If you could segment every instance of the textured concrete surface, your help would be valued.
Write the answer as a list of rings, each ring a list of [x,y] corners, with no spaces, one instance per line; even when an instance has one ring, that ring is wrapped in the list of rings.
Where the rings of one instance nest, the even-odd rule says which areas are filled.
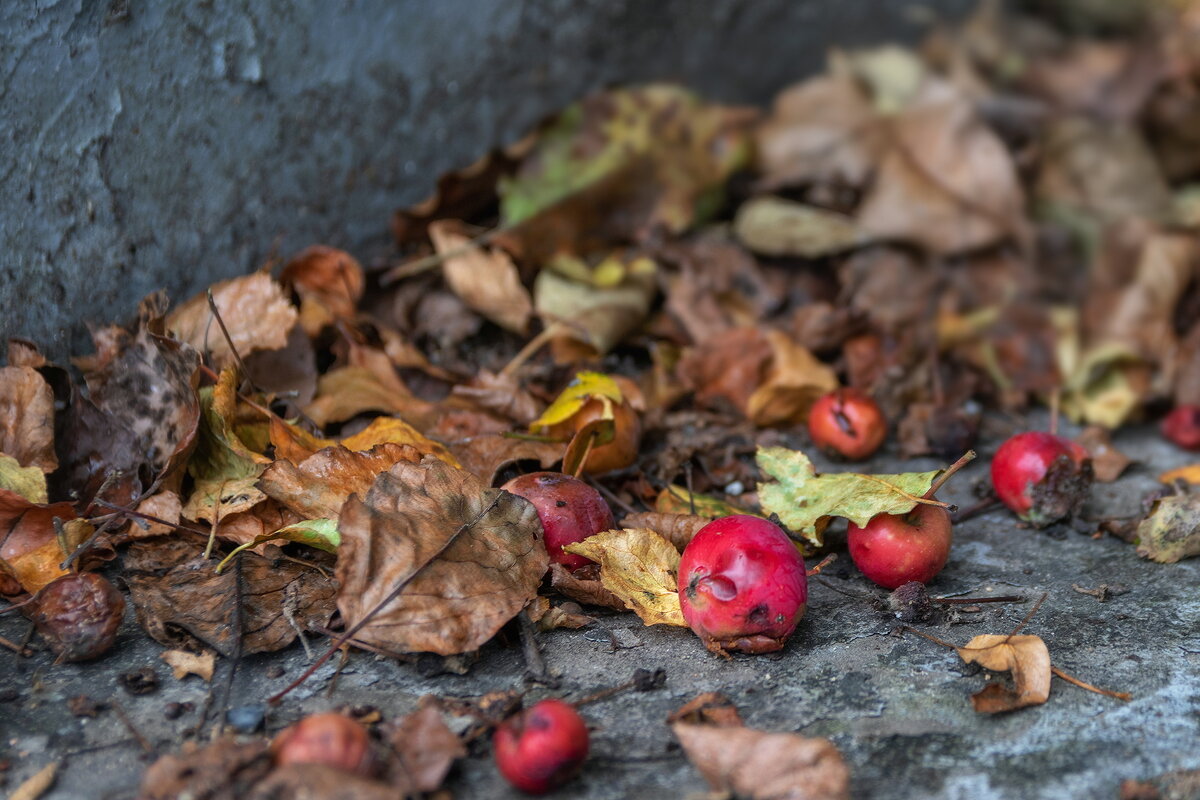
[[[644,628],[633,615],[606,615],[595,628],[543,636],[547,661],[564,679],[560,694],[577,697],[627,679],[635,668],[667,670],[666,688],[646,694],[624,694],[583,709],[593,729],[593,755],[579,780],[556,796],[647,800],[704,791],[703,780],[673,746],[665,716],[701,690],[727,692],[753,727],[830,737],[843,751],[853,772],[853,796],[860,800],[1057,800],[1061,798],[1115,798],[1120,781],[1200,766],[1200,560],[1165,566],[1141,561],[1127,544],[1059,529],[1048,533],[1019,529],[1007,511],[997,510],[958,525],[949,565],[930,587],[935,595],[1024,595],[1028,603],[985,605],[981,611],[919,628],[961,645],[979,633],[1008,633],[1044,591],[1050,596],[1025,630],[1045,639],[1055,665],[1095,685],[1134,693],[1127,704],[1054,681],[1048,704],[1004,715],[982,716],[972,711],[968,696],[985,684],[985,676],[963,665],[954,653],[910,634],[898,636],[896,619],[868,603],[814,582],[808,614],[785,651],[776,655],[723,660],[709,655],[689,630]],[[203,703],[208,688],[195,676],[176,682],[158,656],[159,649],[130,626],[110,656],[95,664],[51,667],[48,653],[24,661],[0,650],[0,687],[19,696],[0,705],[0,757],[12,760],[10,787],[52,760],[66,758],[53,798],[132,798],[146,760],[112,711],[90,721],[71,717],[64,701],[80,693],[117,700],[158,752],[174,750],[198,713],[169,722],[162,714],[167,702]],[[422,694],[471,695],[523,687],[523,663],[516,645],[490,644],[468,675],[424,677],[416,667],[356,653],[329,695],[331,667],[270,714],[268,730],[277,730],[304,712],[345,704],[375,704],[389,717],[411,711]],[[1158,470],[1188,462],[1186,455],[1162,443],[1149,428],[1124,432],[1117,443],[1142,462],[1116,484],[1098,487],[1089,511],[1098,515],[1135,515]],[[278,654],[246,659],[237,674],[233,704],[260,702],[305,668],[305,653],[297,646]],[[456,798],[517,798],[496,773],[484,749],[458,767],[449,785]],[[118,674],[147,664],[162,684],[159,692],[134,698],[116,685]],[[825,578],[844,593],[877,594],[843,554]],[[987,478],[988,448],[942,497],[966,505],[975,481]],[[1071,586],[1126,585],[1128,592],[1102,603]],[[874,468],[928,469],[932,461],[899,462],[884,456]],[[19,639],[25,623],[0,616],[0,635]],[[271,681],[265,671],[277,663],[287,675]]]
[[[140,296],[162,287],[180,300],[215,280],[255,269],[275,246],[285,254],[317,241],[353,249],[385,233],[391,210],[427,196],[437,174],[472,162],[490,147],[516,139],[539,119],[589,90],[613,83],[678,79],[724,101],[765,102],[782,86],[819,67],[830,44],[851,45],[916,35],[909,5],[888,0],[656,0],[526,0],[498,3],[475,0],[205,0],[14,0],[0,4],[0,335],[32,336],[57,357],[86,339],[84,324],[131,315]],[[962,12],[972,0],[934,0],[924,6]]]

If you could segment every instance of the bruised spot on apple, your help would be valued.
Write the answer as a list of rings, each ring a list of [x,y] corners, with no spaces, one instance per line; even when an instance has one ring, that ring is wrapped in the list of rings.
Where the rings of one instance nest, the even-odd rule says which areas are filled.
[[[543,528],[546,547],[551,560],[574,570],[592,562],[582,556],[564,552],[563,547],[583,540],[599,532],[616,528],[610,507],[596,489],[584,482],[565,474],[550,472],[536,472],[517,477],[504,484],[501,489],[522,497],[534,505]]]
[[[733,515],[713,521],[699,530],[683,551],[678,576],[678,586],[684,619],[711,652],[724,653],[731,651],[763,653],[781,649],[804,614],[807,598],[807,579],[803,559],[793,542],[778,526],[764,519],[747,515]]]

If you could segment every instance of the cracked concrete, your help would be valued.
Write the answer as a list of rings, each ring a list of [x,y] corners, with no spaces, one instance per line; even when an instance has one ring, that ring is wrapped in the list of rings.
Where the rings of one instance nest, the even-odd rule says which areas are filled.
[[[286,254],[316,241],[357,250],[384,240],[391,211],[428,195],[438,174],[470,163],[490,148],[516,139],[539,120],[589,90],[616,83],[674,78],[726,102],[766,103],[779,88],[819,67],[829,44],[854,45],[918,33],[902,5],[884,0],[825,1],[741,0],[639,2],[600,0],[527,0],[505,3],[364,0],[352,3],[264,0],[157,3],[138,0],[0,2],[0,310],[0,337],[30,336],[58,359],[86,345],[86,324],[131,316],[140,297],[161,287],[180,300],[215,281],[255,269],[274,250]],[[962,12],[972,0],[936,0],[930,6]]]
[[[1044,638],[1056,665],[1089,683],[1134,694],[1128,704],[1086,692],[1055,679],[1048,704],[1005,715],[985,716],[973,712],[968,696],[983,686],[986,676],[940,646],[898,630],[898,621],[863,598],[884,595],[859,575],[844,553],[812,586],[809,609],[796,634],[782,653],[726,660],[709,655],[689,630],[642,627],[633,615],[602,614],[596,629],[551,632],[541,638],[548,666],[563,677],[559,694],[574,698],[626,680],[636,668],[667,670],[666,688],[645,694],[623,694],[583,709],[594,731],[592,756],[581,777],[561,796],[645,800],[703,792],[703,781],[672,744],[665,717],[702,690],[726,692],[754,727],[828,737],[844,752],[853,773],[852,797],[873,800],[1057,800],[1061,798],[1113,798],[1122,779],[1148,779],[1171,771],[1200,768],[1200,559],[1164,566],[1140,560],[1128,544],[1067,531],[1039,532],[1021,528],[1007,511],[995,510],[958,525],[949,564],[930,587],[932,595],[1023,595],[1025,603],[986,605],[920,628],[959,645],[980,634],[1011,631],[1043,591],[1049,596],[1025,630]],[[203,704],[208,688],[195,676],[176,682],[158,656],[160,649],[135,629],[131,616],[114,652],[96,664],[52,666],[47,652],[24,661],[0,651],[0,696],[17,696],[0,704],[0,757],[14,761],[7,782],[13,786],[51,760],[66,758],[53,798],[132,798],[147,760],[111,711],[94,720],[71,717],[65,701],[80,693],[119,701],[159,753],[175,749],[199,715],[194,711],[172,721],[163,717],[167,702]],[[468,674],[428,676],[416,666],[356,653],[334,685],[332,665],[268,715],[267,730],[276,731],[305,712],[349,704],[374,704],[388,717],[413,710],[421,694],[466,695],[526,687],[516,637],[489,644]],[[1096,487],[1089,513],[1134,514],[1159,471],[1189,462],[1187,455],[1163,443],[1150,427],[1121,431],[1116,444],[1141,462],[1117,483]],[[304,670],[307,660],[299,644],[283,652],[243,660],[234,688],[233,705],[259,703]],[[459,799],[520,797],[504,785],[483,748],[457,768],[448,786]],[[979,459],[951,482],[941,497],[964,506],[973,501],[972,484],[986,479],[991,449],[984,447]],[[146,665],[155,670],[161,689],[136,698],[117,686],[119,674]],[[870,465],[876,471],[933,468],[930,459],[902,462],[886,454]],[[1103,603],[1071,586],[1128,585],[1129,591]],[[26,624],[12,615],[0,617],[0,635],[20,639]],[[277,680],[265,677],[272,665],[285,670]],[[993,424],[992,442],[1011,431]],[[222,682],[229,665],[221,664],[216,681]]]

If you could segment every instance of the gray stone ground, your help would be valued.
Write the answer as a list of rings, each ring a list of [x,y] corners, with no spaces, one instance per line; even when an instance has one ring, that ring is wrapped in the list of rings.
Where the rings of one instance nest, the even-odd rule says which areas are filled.
[[[1200,766],[1200,560],[1165,566],[1141,561],[1127,544],[1066,531],[1053,535],[1022,529],[1001,509],[958,525],[950,563],[930,588],[938,595],[1022,594],[1026,604],[983,606],[984,611],[925,629],[960,644],[981,633],[1006,633],[1044,591],[1050,596],[1025,631],[1045,638],[1056,666],[1094,684],[1135,694],[1127,704],[1055,681],[1046,705],[992,718],[972,712],[968,697],[986,682],[951,652],[913,635],[898,636],[896,620],[863,602],[814,582],[807,617],[782,654],[726,660],[710,656],[688,630],[643,628],[634,615],[607,615],[592,629],[548,634],[541,639],[550,668],[562,674],[562,694],[578,696],[626,680],[635,668],[664,668],[668,675],[665,689],[645,694],[624,694],[584,708],[594,732],[592,756],[581,778],[554,796],[590,798],[659,798],[701,793],[705,784],[673,745],[664,718],[701,690],[725,691],[754,727],[829,737],[843,750],[853,772],[853,797],[877,800],[1041,798],[1115,798],[1120,781]],[[208,688],[195,676],[177,682],[158,658],[159,648],[130,623],[110,656],[94,664],[53,666],[46,652],[25,661],[0,651],[0,691],[16,690],[18,699],[0,704],[0,758],[10,758],[9,789],[52,760],[65,759],[53,798],[132,798],[147,760],[112,711],[92,720],[71,717],[65,700],[80,693],[118,701],[159,753],[178,748],[182,731],[196,723],[196,713],[168,722],[162,712],[168,701],[203,703]],[[467,676],[422,677],[415,667],[357,653],[329,695],[329,669],[269,715],[268,730],[277,730],[303,713],[343,704],[373,704],[390,717],[412,710],[422,694],[467,695],[523,687],[520,648],[492,644]],[[1134,515],[1159,470],[1189,462],[1187,455],[1164,444],[1148,426],[1121,432],[1117,443],[1142,462],[1117,483],[1094,491],[1093,514]],[[284,652],[244,660],[234,688],[234,703],[257,703],[303,669],[308,660],[298,645]],[[518,797],[500,781],[485,750],[460,765],[449,785],[458,799]],[[972,502],[972,484],[986,477],[991,447],[982,449],[981,458],[950,485],[943,497],[964,505]],[[117,687],[117,675],[145,664],[155,669],[162,688],[138,698]],[[874,591],[844,557],[825,576],[830,584],[856,594]],[[1130,591],[1104,602],[1072,590],[1072,585],[1125,584]],[[26,624],[10,615],[0,618],[0,635],[18,639]],[[268,680],[265,671],[274,664],[285,668],[286,678]],[[902,464],[884,455],[872,467],[889,470]],[[1013,423],[994,419],[993,442]],[[933,461],[904,462],[906,469],[931,468]]]

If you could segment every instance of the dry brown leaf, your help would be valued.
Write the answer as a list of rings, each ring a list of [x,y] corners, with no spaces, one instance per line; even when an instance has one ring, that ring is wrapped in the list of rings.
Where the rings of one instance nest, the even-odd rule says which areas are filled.
[[[1025,199],[1007,148],[978,117],[971,102],[962,97],[947,101],[917,106],[895,116],[887,129],[886,150],[873,183],[857,212],[857,224],[874,236],[913,242],[936,254],[946,255],[979,248],[1022,232]]]
[[[680,553],[700,529],[712,521],[710,518],[684,513],[639,512],[625,516],[621,521],[621,525],[626,528],[647,528],[656,532],[672,544]]]
[[[284,295],[280,287],[267,272],[262,271],[214,284],[211,288],[214,300],[234,346],[242,357],[259,350],[274,350],[286,347],[288,335],[298,318],[297,311]],[[210,353],[214,368],[221,369],[235,365],[235,360],[229,345],[210,309],[205,293],[200,293],[171,312],[165,320],[166,328],[183,341],[202,353]]]
[[[750,800],[849,800],[849,771],[838,749],[826,739],[804,737],[791,733],[768,733],[743,727],[725,727],[677,722],[671,725],[688,758],[714,790]]]
[[[982,713],[994,713],[1010,711],[1027,706],[1045,703],[1049,695],[1051,679],[1051,664],[1048,649],[1041,638],[1033,635],[978,635],[965,646],[956,650],[965,663],[977,663],[984,668],[996,672],[1011,672],[1014,689],[998,683],[990,684],[971,697],[974,709]]]
[[[1086,427],[1076,438],[1076,442],[1085,448],[1092,461],[1093,474],[1096,481],[1106,483],[1114,482],[1134,460],[1116,448],[1112,441],[1110,432],[1105,428],[1095,425]]]
[[[743,727],[744,723],[735,705],[726,695],[716,692],[703,692],[671,714],[666,721],[670,724],[679,723],[725,727]]]
[[[398,385],[385,383],[371,370],[365,367],[352,365],[329,371],[319,378],[316,399],[304,409],[306,415],[317,425],[323,428],[332,422],[343,422],[367,411],[383,412],[402,416],[415,422],[430,412],[430,404],[413,396],[396,378]]]
[[[177,800],[184,797],[204,798],[208,800],[240,800],[249,796],[251,789],[271,771],[272,765],[266,741],[259,739],[244,741],[228,736],[202,747],[191,741],[185,742],[180,753],[162,756],[146,769],[137,795],[140,800]]]
[[[560,628],[573,629],[579,629],[595,622],[595,618],[583,614],[582,609],[578,604],[570,601],[559,606],[553,606],[548,598],[539,595],[526,607],[525,612],[540,631],[547,631]]]
[[[263,472],[258,485],[263,492],[304,519],[337,518],[343,505],[351,495],[365,496],[379,475],[399,461],[419,462],[423,455],[411,445],[389,444],[378,445],[365,452],[352,451],[342,446],[324,448],[297,464],[284,460],[277,460]]]
[[[142,500],[135,509],[139,512],[163,520],[171,525],[140,518],[132,518],[119,537],[114,537],[118,542],[167,534],[175,529],[172,525],[178,525],[181,518],[182,503],[178,494],[172,491],[162,491]]]
[[[496,414],[521,425],[527,425],[541,414],[545,408],[545,404],[526,391],[515,376],[501,373],[499,374],[483,369],[467,383],[456,385],[451,391],[451,397],[461,399],[480,409]]]
[[[404,789],[406,795],[433,792],[441,786],[454,761],[467,756],[467,751],[462,741],[447,726],[441,713],[435,705],[429,704],[399,720],[390,738],[391,745],[397,756],[398,764],[391,779],[391,784]]]
[[[241,545],[303,521],[303,518],[273,500],[267,499],[248,511],[232,514],[221,519],[215,530],[215,534],[219,539]],[[261,555],[265,552],[265,546],[260,546],[253,549]]]
[[[1200,491],[1187,490],[1156,500],[1150,511],[1137,527],[1138,555],[1160,563],[1174,563],[1186,558],[1200,556]]]
[[[9,800],[36,800],[52,787],[56,779],[59,762],[51,762],[21,784],[9,796]]]
[[[572,572],[562,565],[553,562],[550,566],[551,585],[554,589],[567,597],[580,603],[602,607],[624,612],[629,610],[621,599],[602,584],[599,578],[599,565],[588,565]]]
[[[746,411],[752,422],[763,427],[787,425],[805,421],[812,405],[822,396],[838,388],[839,382],[834,369],[818,360],[810,351],[794,342],[786,333],[771,329],[766,333],[772,349],[772,358],[764,382],[756,388],[747,400]]]
[[[53,472],[59,466],[54,447],[54,397],[51,388],[37,371],[29,367],[9,366],[0,368],[0,451],[14,458],[24,467],[35,466],[45,473]]]
[[[276,768],[254,786],[248,794],[236,796],[248,800],[335,800],[404,800],[408,795],[398,788],[336,768],[320,764],[292,763]],[[184,795],[208,798],[209,795],[190,795]]]
[[[10,336],[7,347],[8,365],[12,367],[26,367],[38,369],[47,365],[47,361],[45,357],[39,350],[36,344],[28,340]]]
[[[677,368],[679,376],[686,386],[695,391],[697,403],[711,407],[719,399],[726,401],[739,411],[745,411],[751,396],[762,382],[764,372],[771,358],[772,350],[770,341],[762,330],[755,326],[735,329],[701,343],[697,346],[686,351]]]
[[[580,542],[565,546],[564,551],[586,557],[600,565],[600,579],[603,586],[619,598],[648,625],[663,624],[687,627],[680,604],[676,577],[681,556],[671,543],[653,530],[643,528],[612,530],[598,533]]]
[[[813,259],[834,255],[868,243],[870,239],[851,219],[839,213],[777,197],[761,197],[747,201],[739,207],[734,222],[734,231],[739,240],[754,252],[775,257],[794,256]]]
[[[239,615],[242,622],[242,653],[272,652],[291,644],[298,634],[289,616],[300,629],[326,626],[334,612],[334,583],[320,572],[291,561],[273,562],[248,552],[239,556],[239,567],[215,573],[215,560],[204,559],[204,538],[179,535],[135,542],[123,553],[126,580],[139,622],[151,637],[167,647],[195,649],[198,642],[226,657],[232,656],[236,634],[232,623]]]
[[[462,223],[456,220],[438,220],[428,224],[428,234],[437,254],[457,253],[444,260],[442,265],[443,275],[448,285],[468,306],[507,330],[524,335],[527,331],[534,307],[529,293],[522,284],[516,265],[508,254],[497,248],[487,249],[473,244]]]
[[[311,337],[316,336],[325,325],[336,319],[350,319],[354,317],[357,303],[362,297],[365,281],[363,269],[357,260],[345,251],[322,245],[313,245],[295,255],[284,267],[279,278],[281,284],[294,290],[301,298],[300,321],[304,331]]]
[[[206,649],[200,653],[182,650],[169,650],[161,653],[159,657],[170,666],[176,680],[181,680],[190,674],[195,674],[207,682],[211,682],[215,666],[215,652]]]
[[[336,572],[339,583],[338,606],[349,629],[365,622],[354,637],[392,650],[450,655],[477,649],[532,600],[549,563],[533,504],[501,490],[489,489],[474,476],[429,456],[417,465],[401,461],[379,477],[363,501],[354,497],[343,506],[338,525],[342,538]],[[401,586],[398,597],[387,598]]]
[[[54,524],[55,518],[65,522],[76,518],[73,503],[36,504],[11,491],[0,489],[0,531],[4,532],[0,540],[0,558],[8,563],[26,591],[34,592],[66,572],[59,566],[64,556],[57,542]]]
[[[451,444],[451,449],[464,468],[489,486],[493,484],[498,473],[506,467],[522,461],[534,461],[543,469],[548,469],[561,460],[565,447],[563,443],[537,441],[494,434],[484,434]]]

